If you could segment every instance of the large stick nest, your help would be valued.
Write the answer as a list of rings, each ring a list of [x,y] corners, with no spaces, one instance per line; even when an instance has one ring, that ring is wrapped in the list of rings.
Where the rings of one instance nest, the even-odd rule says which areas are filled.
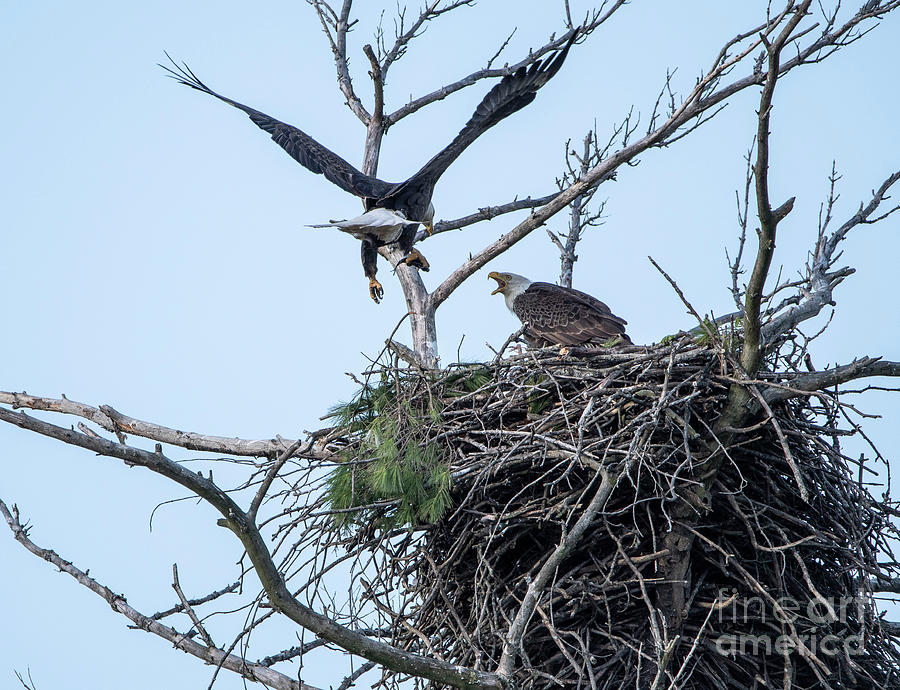
[[[667,345],[574,357],[546,351],[525,353],[489,365],[457,366],[434,376],[388,366],[373,368],[359,398],[340,409],[339,425],[327,433],[327,446],[335,451],[324,498],[291,526],[306,524],[304,543],[314,539],[322,552],[340,546],[365,603],[348,617],[359,627],[378,627],[394,644],[466,666],[494,671],[507,635],[529,585],[596,494],[604,477],[618,482],[579,543],[565,555],[531,617],[519,653],[515,681],[521,687],[619,688],[632,687],[748,688],[765,687],[900,688],[900,654],[875,607],[876,579],[897,575],[889,543],[896,535],[889,498],[875,499],[865,483],[877,478],[868,461],[848,457],[842,450],[847,409],[835,392],[793,398],[758,416],[750,428],[725,434],[713,432],[733,381],[725,354],[685,340]],[[685,554],[683,629],[665,630],[672,616],[659,608],[672,600],[673,534],[681,532]],[[772,357],[770,372],[756,388],[787,381],[796,356]],[[722,442],[728,452],[713,470],[707,460]]]

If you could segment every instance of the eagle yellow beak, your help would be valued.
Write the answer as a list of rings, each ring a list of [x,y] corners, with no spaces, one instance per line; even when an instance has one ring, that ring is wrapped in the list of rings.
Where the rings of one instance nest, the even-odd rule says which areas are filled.
[[[507,287],[507,282],[502,276],[502,275],[496,272],[490,272],[487,278],[496,280],[498,284],[497,288],[491,292],[491,295],[497,294]]]
[[[431,223],[425,222],[427,223],[423,223],[423,225],[425,229],[429,236],[433,235],[434,230],[434,226],[433,223]]]

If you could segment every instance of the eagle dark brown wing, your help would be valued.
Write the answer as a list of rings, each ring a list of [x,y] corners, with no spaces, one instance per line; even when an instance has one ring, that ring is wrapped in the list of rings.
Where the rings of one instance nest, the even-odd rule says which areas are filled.
[[[180,83],[210,95],[245,112],[256,125],[271,135],[272,139],[300,163],[312,172],[323,175],[330,181],[350,193],[366,199],[366,208],[381,207],[402,211],[407,218],[418,219],[425,217],[437,181],[450,164],[476,139],[488,129],[535,99],[537,91],[559,71],[571,46],[580,33],[575,29],[561,50],[527,68],[523,66],[514,73],[506,76],[486,94],[467,123],[451,143],[435,156],[407,181],[400,183],[389,183],[363,173],[301,130],[217,93],[208,87],[183,62],[180,66],[167,54],[172,66],[159,65]],[[411,231],[405,234],[414,236],[414,228],[411,224]]]
[[[421,217],[430,202],[435,185],[440,177],[468,146],[487,130],[505,118],[523,108],[536,98],[537,91],[559,71],[571,46],[579,34],[579,30],[575,29],[561,50],[541,61],[535,63],[528,68],[522,66],[512,74],[506,76],[486,94],[467,123],[450,144],[438,153],[417,172],[405,182],[397,185],[378,204],[392,208],[408,209],[407,217]]]
[[[364,174],[348,162],[318,142],[301,130],[271,117],[250,107],[218,94],[203,83],[190,69],[186,64],[179,65],[167,54],[172,66],[160,65],[169,75],[180,83],[207,94],[245,112],[256,125],[270,134],[273,140],[298,162],[313,173],[322,174],[330,181],[342,189],[359,197],[377,199],[388,193],[395,185]]]
[[[541,282],[534,282],[513,303],[515,314],[524,322],[528,324],[524,335],[532,346],[543,347],[551,345],[576,346],[601,345],[618,336],[624,344],[632,344],[625,332],[625,320],[613,314],[605,303],[581,291]]]

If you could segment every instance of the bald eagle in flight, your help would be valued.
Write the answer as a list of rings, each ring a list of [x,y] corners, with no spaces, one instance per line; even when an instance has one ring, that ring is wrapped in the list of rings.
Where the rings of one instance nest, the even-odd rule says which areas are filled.
[[[545,347],[553,345],[594,347],[609,344],[633,344],[625,331],[626,321],[612,313],[606,304],[583,292],[549,283],[532,281],[518,274],[501,272],[491,272],[488,277],[497,281],[498,286],[491,294],[503,294],[507,306],[525,325],[524,337],[531,347]]]
[[[434,208],[431,201],[435,185],[440,177],[456,158],[485,131],[535,99],[537,91],[558,72],[579,32],[575,28],[563,47],[547,58],[506,76],[486,94],[467,123],[450,144],[438,153],[410,178],[400,183],[390,183],[365,174],[299,129],[219,94],[208,87],[183,63],[179,65],[168,55],[171,66],[159,65],[180,83],[215,97],[245,112],[256,125],[271,135],[272,139],[297,161],[313,173],[322,174],[331,182],[347,192],[363,199],[366,213],[348,221],[333,221],[334,225],[362,239],[362,262],[372,299],[377,303],[383,295],[383,288],[376,278],[378,247],[395,242],[406,255],[402,262],[428,271],[428,263],[418,250],[413,249],[418,224],[422,224],[430,234],[433,230]],[[351,224],[352,228],[343,227],[340,223]]]

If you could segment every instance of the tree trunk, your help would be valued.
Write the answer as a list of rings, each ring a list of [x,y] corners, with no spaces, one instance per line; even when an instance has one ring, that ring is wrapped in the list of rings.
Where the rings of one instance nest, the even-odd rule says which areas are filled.
[[[418,269],[413,269],[402,263],[403,254],[396,245],[387,245],[379,249],[379,254],[391,264],[403,289],[409,313],[414,351],[419,365],[425,369],[437,369],[439,360],[436,331],[435,311],[432,299],[420,277]],[[363,159],[363,172],[372,176],[376,176],[384,130],[380,110],[376,107],[376,114],[369,120]]]

